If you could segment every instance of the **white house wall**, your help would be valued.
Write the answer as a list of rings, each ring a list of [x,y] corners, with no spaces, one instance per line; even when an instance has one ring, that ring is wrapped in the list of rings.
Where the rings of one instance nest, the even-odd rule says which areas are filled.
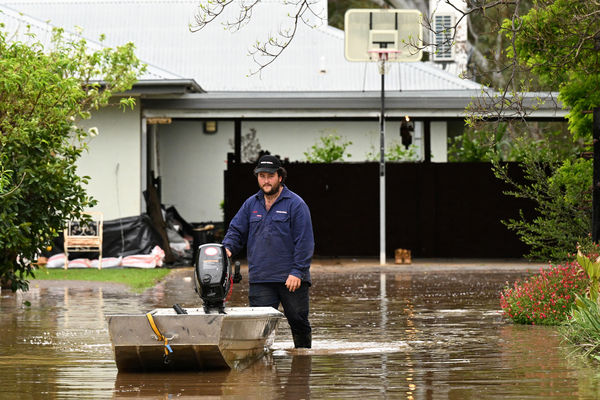
[[[158,125],[158,153],[159,173],[161,177],[161,194],[163,204],[167,206],[175,206],[182,217],[190,222],[222,221],[223,217],[220,204],[223,200],[224,185],[223,177],[226,167],[227,153],[232,151],[229,146],[229,139],[233,140],[234,134],[234,123],[229,121],[218,121],[218,132],[214,134],[204,134],[202,122],[196,121],[183,121],[179,120],[167,125]]]
[[[223,200],[224,185],[223,178],[227,165],[227,153],[233,152],[234,125],[233,121],[218,121],[218,133],[209,135],[203,133],[202,121],[177,120],[170,124],[158,126],[158,151],[159,172],[162,184],[162,202],[167,206],[174,205],[185,220],[192,222],[221,221],[223,217],[220,205]],[[360,162],[367,160],[367,154],[372,153],[378,158],[379,146],[379,122],[373,121],[242,121],[242,136],[254,128],[261,148],[291,161],[306,161],[305,153],[322,135],[335,134],[352,143],[346,150],[352,155],[345,161]],[[432,123],[432,162],[446,162],[446,148],[442,145],[446,139],[445,124]],[[399,121],[386,122],[386,148],[400,142]],[[418,154],[422,159],[422,123],[417,121],[412,141],[416,145]]]
[[[124,111],[115,106],[110,106],[95,112],[90,120],[83,121],[80,125],[87,128],[98,127],[99,134],[89,139],[88,144],[89,150],[83,154],[77,164],[77,171],[80,176],[86,175],[91,177],[87,187],[88,193],[99,202],[93,210],[103,212],[105,220],[141,215],[141,136],[140,111],[137,105],[134,110]]]
[[[435,121],[430,124],[431,134],[431,144],[432,162],[436,162],[440,163],[447,162],[447,121]]]

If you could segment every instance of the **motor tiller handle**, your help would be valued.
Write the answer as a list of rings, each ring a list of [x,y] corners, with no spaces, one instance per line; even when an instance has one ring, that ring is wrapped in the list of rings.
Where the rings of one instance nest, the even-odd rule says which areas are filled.
[[[240,271],[241,263],[238,261],[236,261],[234,265],[235,265],[233,281],[233,283],[238,283],[242,281],[242,276]]]
[[[179,304],[174,304],[173,307],[177,314],[188,314],[186,310],[182,308]]]

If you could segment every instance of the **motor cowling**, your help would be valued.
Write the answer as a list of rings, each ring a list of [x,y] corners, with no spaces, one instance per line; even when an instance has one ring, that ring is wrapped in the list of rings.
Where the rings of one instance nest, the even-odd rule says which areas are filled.
[[[226,253],[224,245],[218,244],[210,243],[199,246],[195,263],[195,289],[202,300],[205,312],[208,313],[212,310],[216,310],[220,313],[224,313],[224,307],[232,288],[233,280],[231,263]]]

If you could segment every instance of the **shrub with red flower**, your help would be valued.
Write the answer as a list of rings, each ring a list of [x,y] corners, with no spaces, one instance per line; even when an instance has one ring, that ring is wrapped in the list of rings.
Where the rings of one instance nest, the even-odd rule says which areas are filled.
[[[501,293],[500,303],[505,316],[510,318],[514,323],[548,325],[559,325],[568,319],[571,310],[575,305],[575,299],[577,295],[584,296],[589,284],[589,277],[576,261],[564,265],[552,266],[548,269],[541,269],[539,273],[534,275],[523,281],[519,280],[511,286],[507,286]]]

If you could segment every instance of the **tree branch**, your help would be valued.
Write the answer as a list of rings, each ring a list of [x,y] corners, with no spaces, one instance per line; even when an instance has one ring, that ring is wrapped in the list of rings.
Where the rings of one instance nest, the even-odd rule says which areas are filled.
[[[248,54],[252,57],[257,66],[256,70],[250,71],[250,75],[260,74],[263,69],[274,62],[290,44],[297,32],[300,23],[311,26],[307,15],[311,15],[322,21],[322,10],[315,10],[314,5],[318,3],[314,0],[295,0],[284,2],[288,6],[294,7],[294,12],[288,14],[292,21],[292,27],[285,29],[280,29],[278,33],[270,37],[264,42],[258,41],[248,49]],[[235,0],[214,0],[200,6],[198,11],[195,17],[196,25],[190,25],[190,31],[195,32],[201,30],[223,13],[225,7],[231,4]],[[241,30],[251,19],[254,10],[261,0],[239,0],[239,13],[235,18],[223,22],[223,26],[228,30],[233,31]]]

